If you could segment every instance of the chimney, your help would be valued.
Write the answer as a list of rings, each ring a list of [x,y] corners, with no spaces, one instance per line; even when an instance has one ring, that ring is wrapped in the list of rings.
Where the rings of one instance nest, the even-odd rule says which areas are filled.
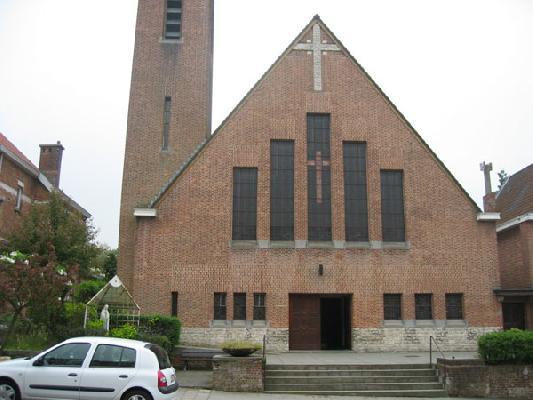
[[[488,163],[482,162],[480,165],[480,170],[484,172],[485,186],[485,194],[483,198],[483,204],[485,212],[496,212],[496,192],[492,192],[490,173],[493,168],[492,163]]]
[[[47,177],[51,184],[57,188],[59,187],[62,157],[64,148],[60,141],[55,144],[40,144],[40,151],[39,170]]]

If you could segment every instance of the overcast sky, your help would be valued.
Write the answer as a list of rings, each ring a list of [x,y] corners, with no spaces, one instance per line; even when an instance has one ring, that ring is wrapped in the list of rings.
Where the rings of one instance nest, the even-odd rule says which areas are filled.
[[[317,12],[433,149],[474,199],[482,205],[483,177],[478,164],[484,160],[493,161],[495,170],[505,169],[510,175],[533,162],[533,0],[270,0],[266,2],[251,0],[215,0],[214,128],[218,125]],[[111,246],[117,246],[120,195],[137,0],[0,0],[0,130],[37,164],[40,144],[61,140],[65,147],[61,179],[61,188],[92,213],[100,241]]]

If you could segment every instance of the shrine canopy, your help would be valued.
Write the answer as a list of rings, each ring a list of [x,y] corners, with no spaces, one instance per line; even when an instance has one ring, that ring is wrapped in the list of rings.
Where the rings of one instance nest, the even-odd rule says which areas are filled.
[[[117,275],[116,275],[87,303],[86,308],[91,307],[95,308],[99,316],[101,311],[106,304],[109,306],[110,320],[111,327],[118,327],[128,323],[139,326],[140,312],[140,307],[137,305],[132,296]],[[85,325],[87,324],[87,312],[86,310]]]

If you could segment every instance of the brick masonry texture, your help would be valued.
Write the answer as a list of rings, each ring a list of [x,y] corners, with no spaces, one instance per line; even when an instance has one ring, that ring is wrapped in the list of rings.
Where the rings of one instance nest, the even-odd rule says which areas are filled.
[[[261,392],[264,390],[263,381],[263,369],[262,358],[257,356],[241,357],[233,357],[225,355],[216,355],[213,359],[213,389],[217,391],[236,392]]]
[[[439,375],[442,380],[449,395],[455,397],[513,398],[528,399],[533,398],[533,365],[505,365],[493,366],[483,365],[480,361],[468,360],[439,360],[438,367]]]
[[[184,325],[184,338],[188,329],[208,329],[213,318],[213,292],[228,292],[227,315],[232,316],[233,293],[247,293],[247,320],[253,319],[253,293],[266,293],[266,311],[270,329],[288,330],[289,326],[288,304],[290,293],[352,294],[352,327],[362,338],[364,330],[382,329],[383,293],[402,293],[403,319],[414,320],[414,293],[433,293],[433,318],[445,320],[445,293],[464,293],[464,314],[470,330],[494,329],[501,326],[501,308],[492,292],[500,284],[494,224],[476,222],[477,208],[389,102],[345,52],[329,52],[322,58],[323,92],[313,91],[313,57],[304,51],[288,51],[240,105],[156,205],[158,217],[149,219],[130,220],[127,235],[135,235],[135,245],[127,248],[134,260],[133,292],[144,313],[159,312],[170,313],[171,291],[179,292],[179,315]],[[331,156],[333,241],[345,240],[342,141],[365,141],[367,145],[367,180],[369,241],[381,241],[380,169],[404,170],[404,188],[407,249],[331,248],[260,248],[238,249],[230,246],[232,217],[232,172],[234,167],[258,167],[257,240],[269,241],[270,140],[291,138],[295,143],[295,240],[307,241],[307,208],[306,115],[311,112],[331,114]],[[134,157],[158,158],[156,146],[147,135],[133,139],[127,140],[141,150],[125,162],[135,163]],[[410,348],[404,332],[398,331],[396,351]],[[335,42],[323,27],[322,39],[329,43]],[[138,179],[135,190],[151,191]],[[304,42],[310,35],[310,28],[296,42]],[[317,275],[318,264],[324,265],[324,276]],[[382,338],[383,346],[395,347]],[[145,131],[159,131],[159,125]],[[225,332],[219,338],[234,334]]]

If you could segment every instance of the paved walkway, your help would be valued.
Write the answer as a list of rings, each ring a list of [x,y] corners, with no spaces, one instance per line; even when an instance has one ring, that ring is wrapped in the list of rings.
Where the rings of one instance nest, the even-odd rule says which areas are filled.
[[[374,364],[378,365],[383,364],[429,364],[429,352],[401,352],[379,353],[361,353],[349,351],[293,351],[288,353],[267,354],[267,364],[275,365],[279,364],[292,365],[290,364],[303,365],[307,364],[318,365],[355,364]],[[446,359],[466,359],[479,358],[476,352],[445,352],[444,354]],[[438,358],[442,358],[442,354],[433,352],[433,362],[435,363]]]
[[[379,399],[400,400],[435,400],[435,398],[430,399],[426,398],[391,397],[387,398],[354,396],[322,396],[314,395],[310,396],[302,395],[275,394],[261,393],[230,393],[205,390],[191,389],[185,389],[181,388],[178,393],[176,400],[305,400],[350,400],[375,400]],[[468,399],[462,398],[462,400],[466,400]]]

